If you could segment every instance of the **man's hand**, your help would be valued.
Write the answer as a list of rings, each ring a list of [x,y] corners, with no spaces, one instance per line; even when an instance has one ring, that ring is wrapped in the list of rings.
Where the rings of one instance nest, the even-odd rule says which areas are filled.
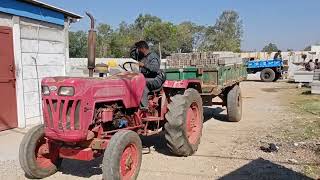
[[[139,63],[139,67],[144,67],[144,63],[140,62]]]

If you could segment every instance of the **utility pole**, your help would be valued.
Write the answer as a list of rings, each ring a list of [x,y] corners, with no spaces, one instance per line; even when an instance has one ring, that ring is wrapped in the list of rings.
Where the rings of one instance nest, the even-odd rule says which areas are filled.
[[[158,46],[159,44],[159,55],[161,61],[162,58],[162,54],[161,47],[161,43],[159,42]]]

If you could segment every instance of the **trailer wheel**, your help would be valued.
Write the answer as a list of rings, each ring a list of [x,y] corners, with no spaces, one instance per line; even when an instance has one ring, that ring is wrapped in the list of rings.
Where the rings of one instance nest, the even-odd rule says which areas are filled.
[[[241,120],[242,116],[242,101],[241,90],[239,86],[237,85],[236,85],[228,92],[227,97],[227,111],[228,121],[233,122],[238,122]]]
[[[103,179],[108,180],[132,180],[136,179],[139,173],[141,165],[142,157],[142,145],[141,140],[137,133],[127,130],[123,130],[118,132],[112,137],[104,154],[103,163]]]
[[[274,80],[276,76],[276,75],[275,71],[269,68],[265,68],[267,69],[263,69],[261,72],[261,73],[260,77],[262,81],[266,82],[270,82],[274,81]]]
[[[49,142],[44,136],[44,130],[43,125],[39,125],[27,131],[28,132],[24,137],[20,145],[19,154],[19,158],[20,164],[25,173],[26,177],[31,178],[43,178],[47,177],[56,173],[61,164],[62,160],[59,156],[58,147],[54,144]]]
[[[189,156],[193,154],[197,151],[200,141],[202,135],[203,119],[203,111],[202,100],[200,95],[197,90],[193,89],[187,89],[183,95],[176,95],[171,98],[171,102],[168,106],[168,111],[165,117],[166,117],[167,122],[165,125],[165,136],[167,143],[167,145],[171,152],[178,156]]]
[[[275,75],[275,79],[272,81],[274,82],[278,81],[280,79],[281,75],[281,73],[277,72]]]

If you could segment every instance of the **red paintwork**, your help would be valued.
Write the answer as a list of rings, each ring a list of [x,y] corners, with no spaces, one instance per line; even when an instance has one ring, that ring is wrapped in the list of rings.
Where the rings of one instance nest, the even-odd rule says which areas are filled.
[[[187,89],[189,85],[190,84],[194,83],[201,84],[201,81],[197,79],[190,79],[186,80],[176,81],[168,80],[166,81],[163,86],[165,88],[176,88]]]
[[[122,180],[130,180],[131,178],[134,174],[137,169],[139,159],[138,156],[138,150],[135,144],[129,144],[124,150],[121,157],[120,162],[120,175]]]
[[[88,127],[92,123],[95,104],[101,102],[107,102],[122,101],[125,108],[135,108],[139,107],[140,102],[145,84],[145,79],[142,74],[129,72],[125,72],[106,78],[78,78],[64,77],[44,78],[42,81],[42,86],[56,87],[57,91],[52,91],[49,96],[44,95],[42,96],[43,102],[43,111],[45,123],[47,126],[45,129],[46,136],[50,138],[67,142],[75,142],[85,140],[87,136]],[[68,96],[58,96],[58,89],[63,86],[72,86],[75,90],[75,95],[70,97]],[[75,129],[74,125],[75,123],[74,115],[76,110],[76,105],[79,100],[81,103],[79,118],[79,129]],[[70,129],[66,129],[67,120],[66,116],[69,102],[73,102],[70,114]],[[51,110],[53,115],[53,122],[50,121],[50,113],[48,110],[48,105]],[[53,101],[57,99],[57,104],[55,109]],[[59,128],[59,121],[62,120],[61,124],[63,129]],[[64,106],[60,107],[63,101],[65,101]],[[45,103],[49,101],[49,104]],[[61,109],[63,113],[60,113]]]
[[[91,148],[81,149],[75,149],[63,147],[62,146],[59,150],[59,156],[62,158],[73,159],[78,160],[89,161],[94,159],[94,154],[92,149]]]
[[[39,142],[36,147],[35,150],[35,157],[37,166],[41,168],[49,168],[55,166],[55,164],[59,157],[58,154],[58,150],[55,145],[56,144],[49,143],[47,139],[43,137],[37,142]]]
[[[200,118],[200,114],[199,109],[196,103],[192,103],[187,112],[186,119],[187,117],[187,133],[188,139],[191,144],[195,144],[201,132],[200,131],[200,127],[199,123],[201,123]]]
[[[80,78],[62,77],[44,78],[42,81],[42,86],[48,86],[51,91],[49,95],[42,95],[44,120],[45,122],[45,136],[53,141],[57,141],[60,146],[56,148],[60,158],[83,160],[89,161],[100,155],[103,150],[107,148],[109,142],[113,135],[120,130],[131,130],[143,135],[148,136],[160,133],[164,124],[165,116],[167,112],[168,101],[166,94],[165,89],[160,92],[149,96],[149,111],[147,112],[138,110],[146,80],[142,74],[129,72],[125,72],[108,78]],[[126,147],[121,158],[120,166],[122,179],[130,179],[137,167],[138,159],[138,150],[133,143]],[[195,125],[194,119],[199,118],[197,108],[190,107],[190,113],[188,110],[188,122],[188,135],[191,142],[199,135],[199,126]],[[122,102],[121,106],[126,109],[136,110],[132,113],[124,114],[120,117],[127,120],[127,127],[119,129],[115,128],[112,122],[119,112],[119,104],[114,102]],[[184,80],[179,82],[173,81],[167,81],[163,86],[168,89],[182,88],[185,89],[189,87],[190,83],[200,83],[200,80]],[[74,87],[74,96],[58,96],[59,87],[68,86]],[[104,106],[96,106],[97,103],[102,103]]]

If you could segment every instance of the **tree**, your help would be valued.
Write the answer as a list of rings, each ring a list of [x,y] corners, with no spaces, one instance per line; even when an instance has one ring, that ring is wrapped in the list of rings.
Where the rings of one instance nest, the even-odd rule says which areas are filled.
[[[265,46],[262,50],[262,52],[269,52],[267,53],[275,52],[279,51],[279,50],[276,44],[270,43],[269,44]]]
[[[83,31],[78,31],[76,32],[69,32],[69,51],[70,57],[75,58],[82,58],[87,57],[87,33]]]
[[[193,50],[197,51],[201,49],[206,40],[206,34],[207,28],[204,26],[196,26],[195,28],[194,26],[193,42]]]
[[[161,55],[166,56],[177,50],[178,43],[177,40],[176,36],[177,32],[177,28],[172,23],[166,22],[158,22],[146,27],[145,32],[145,37],[147,41],[151,42],[153,47],[160,52]]]
[[[194,33],[195,35],[197,26],[194,23],[190,22],[184,22],[178,25],[177,26],[177,32],[176,36],[177,42],[177,47],[179,52],[186,53],[192,52],[193,48]]]
[[[144,37],[144,29],[148,26],[152,25],[153,24],[162,22],[162,21],[159,17],[150,15],[151,14],[144,14],[146,15],[140,14],[139,15],[135,21],[134,24],[135,29],[141,33],[138,33],[140,39],[143,39]]]
[[[311,51],[311,45],[310,45],[306,47],[305,46],[304,51]]]
[[[219,17],[215,25],[207,28],[206,35],[206,41],[204,41],[204,43],[203,47],[205,50],[218,51],[227,51],[240,52],[241,46],[241,40],[243,33],[242,21],[240,19],[239,15],[236,11],[230,10],[226,11],[224,11]]]
[[[119,58],[124,57],[129,57],[129,53],[130,49],[133,45],[133,44],[139,40],[139,35],[137,35],[137,32],[133,24],[128,24],[124,22],[122,22],[119,24],[119,28],[113,34],[111,38],[110,46],[111,52],[111,57]]]
[[[111,54],[110,49],[110,44],[113,33],[113,31],[110,25],[106,24],[99,24],[97,28],[97,48],[96,56],[100,58],[107,57]]]
[[[107,24],[99,24],[97,27],[97,57],[113,57],[117,58],[124,57],[129,57],[129,53],[130,49],[134,43],[140,40],[146,40],[154,51],[159,52],[164,57],[173,53],[178,52],[187,53],[196,50],[229,51],[239,52],[240,50],[242,34],[242,22],[236,11],[224,11],[218,19],[214,26],[200,26],[191,22],[184,22],[179,24],[175,24],[163,21],[158,17],[147,14],[140,14],[133,23],[129,24],[125,22],[121,22],[117,28],[113,28]],[[70,57],[87,57],[87,33],[83,31],[78,31],[76,32],[70,32]]]

